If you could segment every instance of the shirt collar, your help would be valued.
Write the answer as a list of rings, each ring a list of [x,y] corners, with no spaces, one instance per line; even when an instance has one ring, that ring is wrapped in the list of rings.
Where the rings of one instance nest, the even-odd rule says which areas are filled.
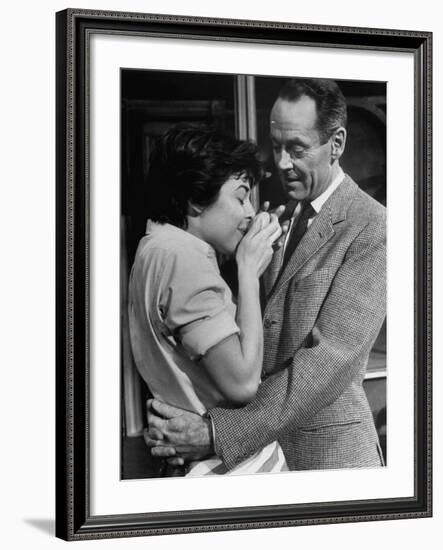
[[[186,239],[189,241],[189,245],[195,249],[199,250],[210,258],[216,260],[216,254],[214,248],[209,243],[178,227],[168,223],[163,223],[155,222],[149,219],[148,218],[146,226],[146,235],[160,233],[174,237],[175,235],[177,239]]]
[[[311,203],[311,205],[314,209],[317,214],[318,214],[323,206],[327,200],[339,185],[340,185],[344,178],[344,173],[341,167],[339,167],[339,170],[336,176],[326,190],[314,200]]]

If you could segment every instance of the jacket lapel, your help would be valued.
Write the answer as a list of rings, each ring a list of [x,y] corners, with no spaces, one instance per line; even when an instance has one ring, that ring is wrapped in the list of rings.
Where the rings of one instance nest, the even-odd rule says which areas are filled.
[[[263,284],[266,298],[268,297],[271,291],[274,286],[279,274],[282,261],[283,257],[283,246],[276,250],[268,267],[263,275]]]
[[[277,265],[278,257],[274,266],[274,260],[271,262],[272,270],[270,274],[270,281],[272,285],[267,293],[269,302],[287,282],[294,277],[297,273],[335,234],[334,225],[346,219],[346,212],[351,202],[357,186],[350,177],[346,175],[344,180],[329,198],[323,206],[320,212],[315,218],[303,237],[298,246],[282,271],[279,273],[279,268],[282,258],[282,249],[278,250],[280,259]]]

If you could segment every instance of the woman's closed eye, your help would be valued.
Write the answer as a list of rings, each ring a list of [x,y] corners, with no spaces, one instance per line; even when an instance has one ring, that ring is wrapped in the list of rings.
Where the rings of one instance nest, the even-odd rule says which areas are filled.
[[[239,189],[237,193],[237,198],[241,205],[244,206],[246,203],[248,199],[249,193],[249,191],[242,187],[242,188]]]

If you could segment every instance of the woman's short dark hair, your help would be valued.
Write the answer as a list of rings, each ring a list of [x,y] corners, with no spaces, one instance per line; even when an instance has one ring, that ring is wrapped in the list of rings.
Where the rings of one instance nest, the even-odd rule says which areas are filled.
[[[159,139],[150,156],[150,166],[146,186],[146,205],[147,217],[161,223],[169,223],[185,229],[187,225],[186,215],[190,204],[202,207],[210,206],[216,200],[221,187],[231,176],[244,176],[253,187],[262,177],[262,166],[257,154],[257,148],[253,143],[242,141],[209,128],[182,124],[171,128]]]
[[[317,119],[317,128],[319,132],[322,143],[326,143],[333,134],[335,130],[341,127],[346,127],[347,121],[347,110],[346,101],[342,92],[335,81],[327,79],[299,78],[294,78],[286,83],[279,92],[279,98],[289,101],[296,101],[305,95],[313,99],[316,103]]]

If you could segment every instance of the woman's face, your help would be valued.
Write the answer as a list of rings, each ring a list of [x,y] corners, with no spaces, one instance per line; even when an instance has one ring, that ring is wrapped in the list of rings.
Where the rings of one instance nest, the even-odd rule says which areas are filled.
[[[227,255],[233,255],[240,241],[246,232],[255,212],[250,200],[250,184],[246,178],[232,175],[222,186],[215,202],[206,208],[199,214],[195,227],[199,230],[195,234],[210,244],[218,252]]]

